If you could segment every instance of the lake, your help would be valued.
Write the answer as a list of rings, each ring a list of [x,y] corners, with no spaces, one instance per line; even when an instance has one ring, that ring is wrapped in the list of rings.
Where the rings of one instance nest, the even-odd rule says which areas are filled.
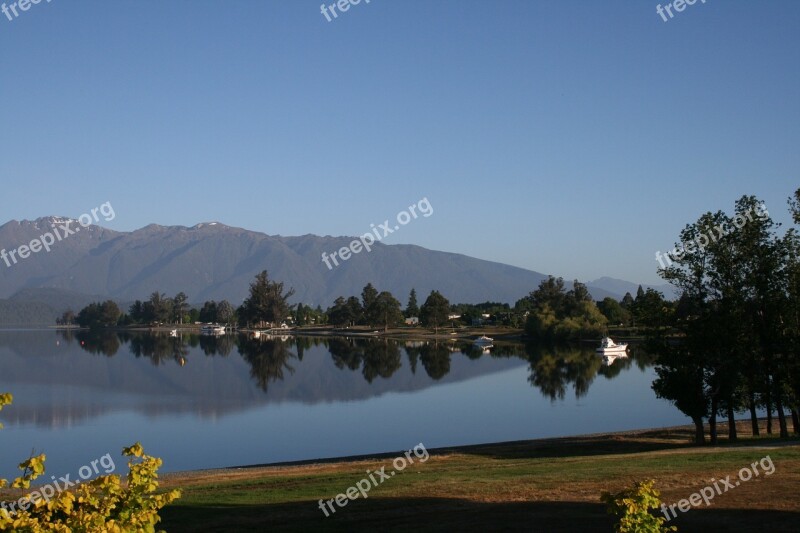
[[[689,420],[668,402],[656,398],[650,387],[654,377],[652,358],[633,345],[630,358],[604,367],[592,346],[550,347],[499,342],[489,350],[474,349],[470,343],[395,341],[373,338],[315,337],[254,338],[243,335],[207,336],[123,332],[96,334],[85,331],[31,330],[0,330],[0,391],[14,394],[14,404],[2,410],[0,477],[17,477],[15,466],[32,452],[47,454],[47,478],[77,472],[80,467],[110,452],[119,472],[125,472],[119,450],[139,440],[148,453],[164,459],[163,471],[189,470],[406,450],[421,442],[428,448],[688,424]]]

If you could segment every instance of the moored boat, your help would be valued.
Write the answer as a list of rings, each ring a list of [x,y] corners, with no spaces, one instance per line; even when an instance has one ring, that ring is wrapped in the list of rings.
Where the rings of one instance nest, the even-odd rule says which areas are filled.
[[[604,337],[601,342],[600,346],[596,349],[596,353],[603,356],[627,357],[627,343],[616,344],[610,337]]]
[[[484,335],[482,335],[482,336],[474,340],[473,344],[477,346],[485,346],[492,345],[494,340],[493,338],[488,337]]]
[[[201,333],[207,335],[224,335],[226,331],[225,326],[221,326],[216,324],[208,324],[201,327]]]

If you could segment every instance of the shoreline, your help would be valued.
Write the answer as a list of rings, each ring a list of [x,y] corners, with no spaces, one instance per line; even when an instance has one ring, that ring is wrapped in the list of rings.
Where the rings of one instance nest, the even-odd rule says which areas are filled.
[[[611,442],[629,439],[652,440],[674,440],[685,437],[685,442],[674,442],[674,448],[701,451],[707,451],[719,448],[734,448],[753,447],[754,442],[765,441],[761,446],[769,448],[800,445],[800,436],[791,431],[788,439],[782,441],[776,433],[766,434],[765,428],[762,435],[755,437],[748,434],[731,443],[727,438],[728,422],[716,424],[719,434],[718,443],[714,445],[696,446],[693,441],[694,428],[692,424],[662,427],[658,427],[542,438],[425,448],[431,456],[442,456],[454,454],[470,454],[483,453],[492,450],[528,449],[532,450],[565,446],[584,447],[589,448],[600,442]],[[275,472],[300,467],[331,466],[339,466],[362,462],[373,462],[397,457],[398,453],[402,454],[405,450],[395,450],[373,453],[240,465],[212,468],[165,472],[159,475],[164,480],[173,482],[179,479],[191,480],[192,478],[237,473]],[[736,420],[737,431],[741,433],[750,429],[750,419]],[[766,418],[759,418],[760,425],[766,426]]]

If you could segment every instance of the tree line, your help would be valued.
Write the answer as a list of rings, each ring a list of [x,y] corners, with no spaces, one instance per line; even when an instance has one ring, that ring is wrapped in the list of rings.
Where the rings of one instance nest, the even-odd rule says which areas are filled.
[[[733,213],[707,212],[680,231],[680,241],[687,244],[659,270],[659,275],[679,289],[682,294],[674,306],[654,315],[648,334],[650,350],[658,355],[657,376],[652,388],[658,396],[669,400],[692,420],[695,426],[695,440],[699,445],[705,442],[704,422],[708,422],[711,443],[717,443],[717,417],[728,418],[728,439],[736,439],[735,415],[748,412],[754,436],[759,434],[758,410],[767,413],[767,432],[772,433],[775,412],[781,437],[788,437],[787,410],[791,413],[795,432],[799,431],[798,404],[800,397],[800,265],[798,258],[800,242],[796,228],[790,228],[782,234],[760,201],[755,196],[743,196],[736,202]],[[800,224],[800,192],[799,188],[788,201],[794,224]],[[759,212],[765,215],[753,218],[752,212]]]
[[[650,324],[654,309],[672,305],[651,289],[645,292],[640,287],[635,300],[629,293],[619,303],[610,297],[599,303],[593,301],[585,285],[575,280],[571,290],[567,291],[562,278],[547,277],[538,288],[516,302],[513,307],[506,303],[452,304],[438,291],[432,290],[420,307],[415,289],[411,289],[405,308],[389,291],[379,291],[369,282],[363,289],[360,296],[338,297],[327,310],[288,302],[295,290],[285,290],[284,284],[270,279],[267,271],[262,271],[251,284],[248,296],[238,308],[226,300],[208,300],[198,307],[188,305],[186,293],[180,292],[172,297],[156,290],[147,301],[136,300],[124,314],[113,301],[91,303],[74,316],[71,310],[64,313],[58,324],[76,323],[83,327],[96,327],[206,323],[235,324],[244,327],[269,327],[286,322],[296,326],[329,324],[340,328],[362,326],[387,330],[405,323],[406,319],[416,318],[419,325],[435,330],[450,326],[498,325],[515,328],[524,327],[528,336],[550,340],[564,340],[595,337],[603,333],[608,325]]]

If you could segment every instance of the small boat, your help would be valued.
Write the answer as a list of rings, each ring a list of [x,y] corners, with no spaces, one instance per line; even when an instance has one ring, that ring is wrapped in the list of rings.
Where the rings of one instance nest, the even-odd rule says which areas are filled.
[[[208,324],[201,327],[201,333],[205,335],[224,335],[226,331],[225,327],[214,324]]]
[[[602,339],[600,347],[596,348],[596,353],[603,356],[627,357],[627,343],[616,344],[609,336]]]
[[[170,331],[170,337],[176,337],[178,336],[177,331],[177,329],[174,329]]]
[[[487,346],[493,344],[494,339],[483,335],[482,336],[474,340],[473,344],[477,346]]]

